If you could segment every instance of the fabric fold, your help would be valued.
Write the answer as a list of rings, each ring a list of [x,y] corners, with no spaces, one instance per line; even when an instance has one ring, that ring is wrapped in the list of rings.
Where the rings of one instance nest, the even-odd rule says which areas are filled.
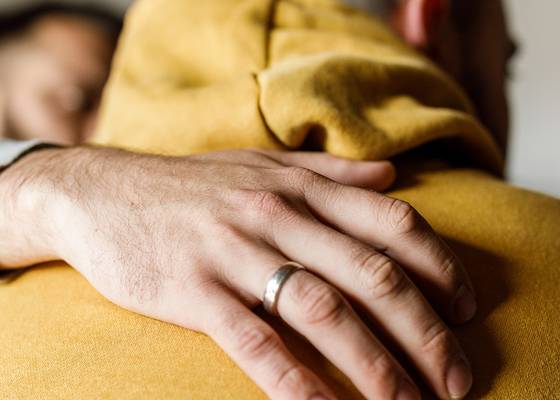
[[[161,154],[184,155],[208,151],[249,147],[284,149],[310,148],[353,159],[386,159],[434,141],[446,141],[449,151],[441,157],[468,159],[471,164],[499,174],[503,168],[500,154],[491,137],[474,116],[470,103],[458,86],[428,60],[408,48],[379,21],[333,0],[229,0],[202,2],[193,0],[177,1],[152,0],[138,3],[129,16],[116,59],[111,80],[105,93],[99,128],[93,143]]]

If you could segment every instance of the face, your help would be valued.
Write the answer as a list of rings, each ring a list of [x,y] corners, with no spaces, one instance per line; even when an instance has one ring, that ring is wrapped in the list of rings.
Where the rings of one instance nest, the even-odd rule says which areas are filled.
[[[425,52],[440,66],[457,80],[469,94],[475,105],[481,120],[490,130],[503,150],[506,150],[509,125],[509,117],[506,93],[508,64],[515,51],[515,46],[509,34],[503,7],[502,0],[453,0],[454,7],[450,8],[442,5],[451,3],[441,0],[407,0],[401,2],[393,23],[395,27],[410,44]]]
[[[509,64],[516,51],[516,46],[509,33],[501,0],[484,0],[468,19],[470,23],[452,23],[442,33],[439,40],[441,50],[439,55],[442,65],[446,68],[456,77],[466,90],[475,104],[480,118],[493,134],[502,150],[506,151],[509,126],[509,113],[507,95],[507,83]],[[456,37],[454,48],[453,41],[449,41],[448,37]],[[459,15],[454,18],[466,18]]]
[[[77,144],[87,139],[93,133],[100,95],[108,75],[114,46],[114,39],[98,25],[78,17],[53,14],[42,17],[33,23],[22,43],[14,54],[15,59],[12,73],[4,91],[5,111],[9,134],[19,139],[37,138],[62,144]]]

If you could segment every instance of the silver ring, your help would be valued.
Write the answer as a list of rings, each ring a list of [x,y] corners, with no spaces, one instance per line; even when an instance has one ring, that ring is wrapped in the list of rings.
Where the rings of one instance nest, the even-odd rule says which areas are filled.
[[[273,315],[278,315],[277,305],[280,292],[283,286],[292,274],[304,268],[302,265],[294,262],[288,262],[280,267],[267,282],[263,298],[263,304],[266,311]]]

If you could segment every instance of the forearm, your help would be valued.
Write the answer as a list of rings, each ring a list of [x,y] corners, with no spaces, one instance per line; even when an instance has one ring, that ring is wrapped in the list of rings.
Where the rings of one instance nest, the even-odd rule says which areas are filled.
[[[120,174],[139,155],[114,149],[81,146],[69,148],[46,148],[29,153],[0,173],[0,269],[20,268],[44,262],[62,259],[68,262],[73,260],[65,258],[65,251],[72,246],[79,247],[89,239],[74,232],[79,230],[76,223],[85,207],[89,211],[96,208],[103,217],[110,210],[112,201],[122,188],[122,182]],[[98,192],[100,188],[105,189],[102,196]]]

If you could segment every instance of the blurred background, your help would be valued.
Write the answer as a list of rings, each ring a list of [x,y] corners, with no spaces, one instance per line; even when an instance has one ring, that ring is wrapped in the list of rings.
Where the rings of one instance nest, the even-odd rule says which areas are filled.
[[[544,192],[560,197],[560,75],[560,44],[556,41],[560,35],[560,24],[557,19],[560,14],[560,0],[540,0],[536,2],[524,0],[505,0],[512,31],[519,45],[520,50],[511,70],[510,96],[512,109],[512,128],[508,158],[507,174],[510,181],[516,185]],[[33,0],[0,0],[0,12],[37,2]],[[105,0],[106,4],[119,13],[123,13],[131,0]],[[87,0],[66,0],[69,4],[92,3]],[[103,0],[98,0],[93,3],[99,4]]]
[[[560,36],[560,24],[558,20],[560,13],[560,0],[540,0],[535,2],[524,0],[506,0],[513,32],[520,45],[520,53],[513,65],[511,85],[512,117],[513,128],[509,152],[508,175],[513,183],[555,195],[560,198],[560,44],[557,40]]]

